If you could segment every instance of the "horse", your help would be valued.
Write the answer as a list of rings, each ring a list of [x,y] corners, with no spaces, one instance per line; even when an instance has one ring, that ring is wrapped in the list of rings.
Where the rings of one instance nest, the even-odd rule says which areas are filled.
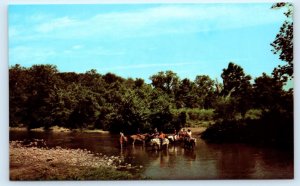
[[[167,135],[167,139],[169,139],[169,141],[173,143],[174,142],[178,141],[179,140],[179,136],[177,135],[173,135],[175,134],[171,135]]]
[[[159,150],[160,148],[161,150],[162,146],[166,146],[166,149],[168,149],[168,146],[170,142],[169,141],[167,138],[163,139],[162,143],[161,145],[161,140],[158,138],[154,138],[150,140],[150,145],[154,148],[156,146],[157,146]]]
[[[126,146],[128,141],[127,137],[121,132],[120,133],[120,137],[119,140],[120,146],[122,149],[124,144]]]
[[[195,148],[196,144],[196,138],[185,138],[184,141],[184,148],[193,149]]]
[[[133,146],[135,143],[135,141],[140,141],[144,144],[142,145],[145,146],[145,142],[149,136],[149,134],[138,134],[134,135],[131,135],[130,138],[133,142],[132,143]]]

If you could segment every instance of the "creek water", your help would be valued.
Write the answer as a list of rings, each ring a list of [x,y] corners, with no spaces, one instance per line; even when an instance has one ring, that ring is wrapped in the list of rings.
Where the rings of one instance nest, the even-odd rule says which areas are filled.
[[[195,150],[186,150],[180,144],[170,145],[167,150],[156,151],[149,147],[144,147],[136,142],[135,146],[130,145],[120,150],[118,143],[119,135],[92,133],[82,133],[80,132],[72,133],[32,132],[22,131],[10,131],[10,140],[21,140],[44,139],[48,147],[60,146],[64,148],[85,149],[89,150],[94,153],[100,153],[111,156],[121,156],[128,163],[135,165],[143,165],[139,171],[142,175],[154,179],[168,179],[172,180],[177,179],[288,179],[293,178],[294,170],[293,152],[289,152],[272,148],[256,147],[244,144],[218,144],[208,143],[198,137]]]

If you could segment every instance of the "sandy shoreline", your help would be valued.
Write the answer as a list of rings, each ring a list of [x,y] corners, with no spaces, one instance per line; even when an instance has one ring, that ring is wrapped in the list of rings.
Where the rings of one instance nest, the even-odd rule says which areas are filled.
[[[117,169],[129,170],[135,168],[129,164],[125,164],[119,156],[108,156],[100,154],[94,154],[89,151],[82,149],[66,149],[59,147],[53,148],[41,147],[37,147],[38,144],[43,143],[43,141],[37,141],[25,146],[19,141],[11,141],[10,144],[10,180],[96,180],[134,179],[134,175],[133,175],[127,171],[118,171]]]
[[[186,128],[191,130],[193,134],[198,135],[204,132],[207,128],[208,127],[188,127]]]

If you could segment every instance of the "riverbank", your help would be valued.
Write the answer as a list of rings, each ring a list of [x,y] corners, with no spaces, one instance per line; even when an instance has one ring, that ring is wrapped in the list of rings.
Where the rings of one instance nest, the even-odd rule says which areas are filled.
[[[99,129],[93,129],[95,130],[87,129],[72,129],[72,130],[65,128],[56,126],[49,128],[49,131],[54,132],[80,132],[91,133],[95,133],[108,134],[109,132],[110,131],[106,131]],[[184,127],[191,130],[193,134],[198,135],[204,132],[207,128],[208,127]],[[9,130],[12,131],[27,131],[27,128],[25,127],[10,127]],[[41,127],[41,128],[30,129],[32,130],[30,131],[45,132],[45,130]]]
[[[32,143],[25,145],[18,141],[10,141],[10,180],[117,180],[140,179],[139,175],[131,173],[127,170],[131,168],[131,164],[123,164],[122,160],[118,157],[110,157],[100,154],[93,154],[89,151],[81,149],[64,149],[60,147],[52,148],[42,147],[44,143],[43,141],[33,141]],[[122,169],[124,171],[119,171],[118,169]]]
[[[193,135],[200,135],[208,128],[206,127],[188,127],[186,128],[191,130]]]
[[[48,129],[50,130],[47,131],[56,132],[79,132],[96,133],[101,133],[105,134],[109,133],[109,131],[105,131],[100,129],[96,129],[92,130],[88,129],[70,129],[62,127],[54,126]],[[9,130],[12,131],[26,131],[29,130],[25,127],[10,127]],[[30,130],[30,131],[45,132],[45,129],[42,127],[38,128],[35,128]]]

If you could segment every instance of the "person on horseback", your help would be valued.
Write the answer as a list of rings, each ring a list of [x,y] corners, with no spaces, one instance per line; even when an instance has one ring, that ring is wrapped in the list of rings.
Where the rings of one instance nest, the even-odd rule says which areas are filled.
[[[141,138],[142,138],[142,135],[140,131],[140,128],[137,128],[137,136]]]
[[[123,145],[126,145],[128,141],[127,137],[125,136],[123,132],[120,132],[120,136],[119,141],[121,149],[123,148]]]
[[[191,138],[192,136],[192,132],[189,128],[187,131],[187,136]]]
[[[155,128],[151,136],[153,138],[158,138],[159,134],[157,128]]]
[[[187,140],[188,140],[189,142],[192,137],[192,132],[189,128],[186,133]]]
[[[161,147],[163,142],[163,141],[165,138],[165,134],[161,131],[159,134],[158,138],[160,139]]]

